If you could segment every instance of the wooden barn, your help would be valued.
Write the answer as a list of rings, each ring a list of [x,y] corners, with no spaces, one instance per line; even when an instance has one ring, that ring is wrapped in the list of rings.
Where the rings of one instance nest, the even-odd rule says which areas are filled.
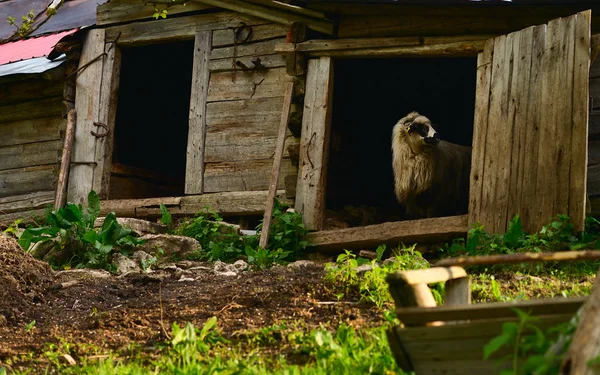
[[[592,63],[600,45],[600,5],[591,0],[544,0],[482,1],[448,0],[357,2],[319,1],[219,0],[162,1],[112,0],[97,7],[94,27],[81,29],[69,37],[81,44],[80,52],[70,55],[53,82],[38,76],[17,80],[15,74],[0,78],[0,222],[35,213],[66,189],[67,200],[83,203],[91,188],[101,195],[103,211],[114,211],[121,216],[158,217],[161,202],[175,215],[191,215],[208,205],[228,217],[261,217],[271,182],[277,181],[277,195],[303,213],[311,242],[323,248],[354,248],[387,242],[442,241],[464,234],[472,224],[482,222],[490,232],[503,232],[512,216],[519,212],[527,230],[537,230],[557,213],[569,214],[578,229],[582,229],[586,214],[600,214],[600,63]],[[443,139],[473,147],[469,210],[450,217],[407,220],[394,195],[390,145],[392,129],[398,119],[415,109],[435,122]],[[68,172],[60,182],[58,176],[64,152],[67,107],[61,108],[64,94],[74,95],[73,140]],[[288,124],[280,162],[278,134],[281,121]],[[278,180],[271,177],[274,163],[280,163]]]

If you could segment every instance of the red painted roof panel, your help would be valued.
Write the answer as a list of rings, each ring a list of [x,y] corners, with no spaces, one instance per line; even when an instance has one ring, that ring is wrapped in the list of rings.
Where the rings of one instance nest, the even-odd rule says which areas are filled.
[[[77,28],[54,34],[16,41],[0,45],[0,65],[37,57],[47,56],[58,41],[65,36],[76,32]]]

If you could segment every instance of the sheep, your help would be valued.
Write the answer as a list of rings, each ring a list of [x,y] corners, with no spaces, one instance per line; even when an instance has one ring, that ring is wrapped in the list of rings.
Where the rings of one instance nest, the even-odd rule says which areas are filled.
[[[438,133],[434,129],[430,120],[416,112],[411,112],[405,117],[399,120],[393,129],[392,139],[393,169],[394,174],[395,194],[398,201],[405,206],[408,215],[420,218],[446,216],[466,213],[468,209],[468,204],[471,158],[471,147],[463,146],[440,140]]]

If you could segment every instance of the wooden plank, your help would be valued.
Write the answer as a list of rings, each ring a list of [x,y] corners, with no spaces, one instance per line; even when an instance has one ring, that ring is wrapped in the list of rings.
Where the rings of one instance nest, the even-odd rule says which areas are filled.
[[[560,35],[563,19],[558,19],[548,22],[546,36],[546,47],[542,60],[542,72],[543,76],[541,97],[543,110],[541,114],[541,121],[539,145],[540,144],[538,159],[536,193],[537,199],[534,201],[537,207],[537,214],[535,220],[536,225],[549,222],[555,210],[555,186],[557,175],[555,169],[558,162],[558,150],[554,145],[557,139],[556,134],[558,118],[557,108],[559,95],[563,95],[559,91],[560,85],[558,71],[558,65],[553,55],[559,52],[561,40]]]
[[[0,214],[0,226],[7,226],[17,220],[21,220],[21,225],[32,222],[37,224],[41,222],[44,218],[46,213],[46,209],[39,209],[37,210],[22,211],[5,214]]]
[[[309,242],[310,246],[323,251],[338,251],[342,249],[352,249],[367,248],[383,244],[414,243],[420,243],[449,241],[455,238],[464,237],[468,230],[468,215],[394,222],[337,230],[330,230],[310,233],[305,236],[305,240]]]
[[[316,17],[305,15],[302,11],[298,12],[296,9],[303,9],[299,7],[289,7],[285,10],[271,5],[268,6],[260,4],[256,4],[240,0],[197,0],[202,3],[252,16],[259,17],[269,21],[275,22],[283,25],[290,26],[295,22],[299,22],[304,23],[313,30],[321,32],[330,35],[334,35],[335,28],[333,22],[325,18],[324,16]]]
[[[479,222],[481,213],[481,208],[483,192],[484,173],[485,162],[484,164],[487,142],[487,135],[489,108],[489,102],[491,86],[491,74],[493,67],[492,63],[494,47],[494,40],[488,40],[485,45],[483,51],[478,55],[477,70],[477,75],[476,98],[474,120],[472,156],[470,179],[469,208],[469,227],[471,227]]]
[[[600,59],[596,58],[591,63],[590,69],[589,76],[590,79],[595,78],[600,78]],[[599,39],[600,41],[600,35],[596,35]],[[580,19],[579,22],[581,22]],[[579,19],[579,14],[578,17]]]
[[[18,145],[28,143],[58,140],[61,138],[60,131],[65,128],[66,122],[62,117],[54,116],[56,117],[50,117],[4,123],[0,124],[0,134],[3,134],[0,138],[0,147]]]
[[[205,161],[205,145],[207,121],[207,99],[209,87],[209,80],[210,74],[208,66],[208,60],[211,49],[212,31],[203,31],[196,34],[195,40],[192,82],[192,88],[190,102],[188,144],[187,148],[185,194],[197,194],[203,192]]]
[[[58,161],[59,152],[61,145],[59,140],[52,141],[39,142],[13,146],[0,147],[0,170],[14,169],[41,165],[56,164]]]
[[[468,276],[464,277],[447,281],[445,285],[444,300],[444,305],[471,305],[471,278]]]
[[[121,46],[130,46],[141,45],[151,43],[160,43],[185,40],[192,40],[198,32],[205,31],[211,31],[238,27],[241,21],[249,26],[261,25],[266,23],[264,19],[231,12],[218,12],[182,17],[168,17],[165,19],[154,20],[150,22],[136,22],[118,26],[113,26],[106,28],[106,40],[114,40],[120,32],[121,33],[118,43]]]
[[[236,60],[244,64],[245,66],[252,67],[253,65],[251,60],[256,57],[260,58],[261,62],[264,67],[269,69],[274,68],[285,67],[286,65],[285,57],[281,55],[277,54],[267,54],[265,55],[260,55],[248,56],[236,58]],[[224,59],[209,60],[209,68],[211,72],[230,71],[232,70],[232,58],[226,58]]]
[[[37,192],[21,195],[11,196],[0,198],[0,214],[4,215],[10,213],[28,211],[42,209],[49,205],[52,205],[54,201],[54,191],[39,191]]]
[[[520,263],[525,263],[547,261],[557,262],[564,261],[591,260],[600,259],[600,251],[592,250],[581,250],[577,251],[568,251],[533,253],[524,253],[497,255],[481,256],[474,256],[451,258],[447,258],[439,261],[434,264],[435,267],[441,267],[458,266],[465,267],[475,265],[511,264]]]
[[[467,277],[466,271],[460,267],[434,267],[429,269],[417,270],[398,271],[390,274],[386,277],[386,281],[391,285],[400,282],[411,285],[422,284],[426,284],[449,281],[454,279]]]
[[[57,178],[58,168],[56,165],[47,165],[45,166],[40,166],[0,171],[0,197],[19,195],[37,191],[41,191],[54,190]]]
[[[433,321],[445,321],[468,320],[472,321],[505,318],[515,318],[519,316],[513,309],[517,308],[533,316],[554,315],[573,315],[583,304],[588,297],[574,297],[572,298],[542,299],[513,302],[484,303],[469,305],[458,305],[440,306],[432,308],[406,307],[402,307],[395,310],[397,318],[406,324],[422,324]]]
[[[153,16],[156,8],[164,9],[159,5],[142,2],[138,0],[112,0],[98,6],[96,14],[96,24],[100,26],[139,20],[149,20],[154,19]],[[190,1],[183,4],[170,5],[166,7],[168,17],[211,9],[213,7],[194,1]]]
[[[27,101],[13,104],[4,105],[0,106],[0,123],[28,120],[30,121],[35,119],[62,116],[62,105],[61,96],[53,97]]]
[[[567,374],[597,375],[599,372],[598,366],[589,364],[590,361],[596,361],[600,354],[600,325],[598,319],[600,315],[600,282],[596,281],[593,289],[581,313],[578,324],[567,353],[563,359],[560,374]],[[596,280],[600,280],[600,272],[596,275]]]
[[[249,43],[286,37],[287,27],[273,23],[268,23],[263,25],[257,25],[252,27],[252,33],[249,39],[246,43]],[[224,29],[222,30],[215,30],[213,33],[212,45],[214,48],[230,46],[234,46],[234,34],[232,29]]]
[[[211,193],[233,191],[246,191],[263,190],[268,189],[269,179],[272,163],[272,159],[265,159],[263,160],[252,160],[231,162],[211,163],[206,164],[204,184],[204,192]],[[296,173],[296,169],[291,163],[289,159],[283,159],[280,175],[284,176]],[[284,180],[282,177],[278,184],[278,189],[284,189]]]
[[[286,135],[287,130],[288,132],[288,124],[293,92],[294,94],[294,81],[287,83],[279,127],[278,137],[276,142],[274,158],[269,185],[269,192],[267,198],[265,211],[259,244],[260,247],[265,248],[267,247],[270,228],[274,205],[274,201],[276,193],[284,150]]]
[[[521,192],[523,188],[523,180],[526,174],[524,168],[525,160],[529,156],[525,147],[527,130],[527,114],[528,102],[530,91],[530,79],[533,44],[533,36],[534,28],[531,27],[518,33],[513,50],[513,78],[511,90],[511,96],[509,99],[509,110],[508,119],[513,129],[513,135],[509,142],[512,141],[512,150],[509,167],[510,169],[510,179],[508,185],[507,213],[503,223],[500,223],[500,227],[507,228],[507,223],[517,214],[521,214],[523,205]]]
[[[588,75],[590,62],[589,54],[591,15],[589,11],[577,14],[575,26],[575,34],[573,83],[572,132],[569,198],[569,215],[576,231],[583,231],[585,224],[585,205],[587,193],[586,189],[588,154],[587,140],[589,115],[588,111],[589,105],[589,98],[587,94],[589,87],[589,79]]]
[[[205,163],[233,162],[238,161],[267,159],[273,157],[276,137],[272,128],[261,129],[245,128],[240,128],[229,132],[209,131],[206,138],[205,159]],[[300,140],[290,135],[288,129],[286,141],[286,145],[298,145]],[[284,151],[284,158],[289,158],[289,152],[287,148]]]
[[[279,68],[275,69],[269,69],[262,71],[251,71],[236,75],[235,80],[232,81],[232,77],[231,72],[211,73],[207,102],[222,101],[241,100],[278,97],[283,97],[285,93],[285,89],[288,83],[293,81],[293,77],[286,74],[285,68]]]
[[[96,146],[96,139],[90,132],[99,130],[92,124],[98,121],[103,67],[103,59],[99,59],[78,74],[76,81],[76,94],[75,109],[78,114],[72,156],[72,164],[69,176],[67,200],[76,204],[86,205],[88,195],[93,186],[94,169]],[[98,56],[104,53],[105,31],[99,29],[89,30],[85,38],[84,46],[81,55],[79,66],[82,66]]]
[[[484,170],[482,192],[482,200],[478,220],[482,224],[489,233],[494,233],[499,232],[495,225],[497,216],[496,191],[500,172],[498,163],[500,158],[506,157],[500,153],[500,145],[496,145],[496,142],[502,142],[504,138],[502,132],[505,130],[502,123],[503,111],[507,111],[506,104],[502,97],[508,77],[509,67],[506,48],[507,44],[507,36],[500,36],[494,40],[493,64],[491,77],[489,107],[487,131],[487,144],[484,159]]]
[[[333,60],[327,56],[309,61],[303,115],[298,180],[296,191],[296,211],[302,213],[305,228],[309,230],[319,230],[323,227],[325,203],[325,191],[327,167],[328,162],[333,90]]]
[[[232,59],[235,55],[237,60],[238,57],[265,55],[275,53],[275,46],[286,39],[274,39],[260,42],[239,44],[235,46],[217,48],[213,49],[210,55],[210,60],[223,59]]]
[[[537,185],[537,169],[540,140],[541,114],[544,109],[542,106],[542,83],[543,79],[542,62],[542,58],[545,48],[545,25],[534,27],[533,34],[533,43],[529,90],[529,99],[527,105],[525,144],[525,155],[521,185],[521,202],[523,202],[520,213],[524,230],[530,233],[538,231],[537,224],[535,221],[537,206],[536,202],[537,198],[535,186]]]
[[[178,207],[181,201],[181,197],[163,197],[159,198],[132,199],[120,200],[101,200],[101,217],[113,211],[118,217],[136,217],[136,210],[142,208],[150,208],[154,207],[158,209],[161,203],[168,207],[170,209],[173,207]]]
[[[7,83],[0,85],[0,102],[4,105],[50,97],[59,98],[62,96],[64,84],[62,80],[53,80],[29,79],[29,80]]]
[[[181,190],[180,186],[175,186],[171,184],[157,181],[150,181],[135,175],[125,177],[114,174],[111,177],[111,182],[108,193],[109,199],[121,199],[144,198],[167,196],[171,196],[181,194]]]
[[[103,133],[107,133],[107,137],[101,137],[96,140],[95,160],[96,164],[94,171],[94,175],[92,189],[97,192],[101,199],[107,198],[110,184],[111,168],[113,154],[114,144],[115,125],[120,77],[121,63],[121,52],[119,48],[108,42],[105,46],[106,56],[103,61],[103,68],[100,92],[100,98],[98,122],[106,125],[108,130],[97,128],[96,132]]]
[[[67,127],[65,135],[63,150],[61,160],[54,205],[56,209],[63,207],[66,202],[67,182],[70,169],[71,157],[75,132],[76,121],[77,117],[75,109],[70,109],[67,115]]]
[[[275,46],[275,51],[279,53],[306,52],[316,52],[337,51],[367,49],[383,48],[405,46],[414,46],[422,44],[422,38],[418,37],[399,37],[397,38],[363,38],[341,39],[315,39],[300,43],[280,43]]]

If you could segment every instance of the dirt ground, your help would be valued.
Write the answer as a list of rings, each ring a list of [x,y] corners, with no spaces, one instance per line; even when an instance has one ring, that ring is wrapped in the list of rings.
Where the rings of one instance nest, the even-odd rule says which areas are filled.
[[[76,281],[82,275],[75,272],[57,275],[44,263],[37,261],[19,248],[15,241],[0,235],[0,367],[7,360],[30,352],[41,353],[46,342],[57,343],[62,339],[74,343],[86,343],[105,349],[123,348],[133,342],[149,346],[166,339],[165,331],[170,333],[172,322],[184,323],[188,320],[199,327],[210,317],[217,316],[224,336],[231,337],[235,332],[269,326],[278,322],[302,320],[311,328],[323,323],[344,321],[356,327],[379,325],[384,318],[372,305],[338,302],[334,294],[322,280],[325,271],[320,263],[298,268],[276,267],[266,271],[246,272],[236,277],[217,276],[209,272],[199,275],[196,280],[180,282],[180,275],[175,274],[160,280],[149,275],[139,274],[120,278],[101,274]],[[24,360],[17,367],[27,367],[35,365]],[[25,326],[35,320],[35,327],[27,332]]]

